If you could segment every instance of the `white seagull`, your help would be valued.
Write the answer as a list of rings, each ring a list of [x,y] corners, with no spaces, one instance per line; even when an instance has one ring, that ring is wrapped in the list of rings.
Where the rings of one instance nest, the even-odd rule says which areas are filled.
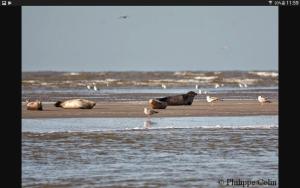
[[[198,89],[198,85],[199,84],[195,85],[195,89],[199,90]]]
[[[149,116],[154,114],[157,113],[158,113],[158,112],[151,109],[145,108],[144,109],[144,114],[148,116],[149,118]]]
[[[91,86],[89,85],[87,85],[87,89],[90,90],[91,88]]]
[[[93,90],[98,91],[98,89],[95,83],[93,81],[92,85],[93,83]]]
[[[219,101],[221,100],[217,97],[213,97],[207,96],[206,97],[207,102],[212,103]]]
[[[215,88],[219,88],[221,86],[218,84],[219,83],[215,84]]]
[[[95,91],[98,91],[98,89],[95,84],[93,88]]]
[[[239,83],[239,87],[241,88],[244,87],[243,84]]]
[[[266,103],[271,103],[271,101],[266,97],[258,96],[258,100],[261,104]]]
[[[199,89],[199,94],[202,94],[202,90]]]
[[[168,87],[164,84],[163,84],[160,86],[164,89],[166,89]]]

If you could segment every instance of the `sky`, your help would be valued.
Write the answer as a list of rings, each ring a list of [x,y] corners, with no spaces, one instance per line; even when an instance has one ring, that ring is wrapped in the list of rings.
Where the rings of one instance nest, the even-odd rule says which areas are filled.
[[[22,71],[184,71],[188,70],[195,71],[209,71],[242,70],[246,71],[259,70],[278,70],[278,7],[272,6],[81,6],[43,6],[22,6]]]

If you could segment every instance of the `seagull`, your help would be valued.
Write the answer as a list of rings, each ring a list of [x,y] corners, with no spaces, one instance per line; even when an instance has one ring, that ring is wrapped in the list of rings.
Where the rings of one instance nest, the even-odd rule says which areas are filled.
[[[98,89],[95,83],[93,81],[92,85],[93,83],[93,90],[98,91]]]
[[[166,89],[168,87],[164,84],[163,84],[160,86],[164,89]]]
[[[126,15],[124,16],[120,16],[119,19],[127,19],[129,17]]]
[[[245,84],[243,84],[246,89],[248,87],[248,85],[244,83]]]
[[[205,91],[202,93],[206,94],[209,92]]]
[[[98,91],[98,89],[96,85],[94,83],[93,90]]]
[[[149,116],[154,114],[157,113],[158,113],[158,112],[151,109],[145,108],[144,109],[144,114],[148,116],[149,118]]]
[[[202,94],[202,90],[199,90],[199,94]]]
[[[219,83],[215,84],[215,88],[219,88],[221,86],[218,84]]]
[[[89,85],[87,85],[87,89],[90,90],[91,88],[91,86]]]
[[[195,85],[195,89],[198,89],[198,85],[199,84]]]
[[[240,82],[239,85],[240,88],[244,87]]]
[[[219,101],[221,100],[217,97],[213,97],[207,96],[206,97],[207,102],[212,103]]]
[[[266,103],[271,103],[271,101],[266,97],[258,96],[258,100],[261,104]]]

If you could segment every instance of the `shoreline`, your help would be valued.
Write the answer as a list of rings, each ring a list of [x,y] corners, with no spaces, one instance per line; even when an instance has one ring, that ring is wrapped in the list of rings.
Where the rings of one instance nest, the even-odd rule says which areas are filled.
[[[165,109],[154,109],[160,113],[151,116],[152,118],[159,117],[193,117],[216,116],[246,116],[269,115],[278,115],[278,101],[273,101],[269,104],[259,104],[257,100],[229,100],[221,101],[212,105],[202,100],[200,101],[194,101],[191,106],[169,106]],[[149,106],[147,101],[130,101],[128,102],[97,102],[96,106],[92,109],[66,109],[54,107],[53,103],[49,102],[43,103],[43,111],[31,111],[27,110],[25,104],[22,102],[22,119],[53,118],[123,118],[135,118],[146,117],[143,112],[143,108]]]

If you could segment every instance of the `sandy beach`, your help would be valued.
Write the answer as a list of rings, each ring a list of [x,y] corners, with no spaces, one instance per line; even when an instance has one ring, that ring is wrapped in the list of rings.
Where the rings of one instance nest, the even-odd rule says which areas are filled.
[[[278,115],[278,102],[273,102],[269,104],[264,104],[262,105],[257,102],[257,100],[229,100],[220,102],[212,105],[204,101],[196,101],[190,106],[169,106],[165,109],[158,109],[159,113],[154,115],[153,117],[178,117],[201,116],[234,116],[257,115]],[[146,101],[132,101],[130,102],[97,102],[95,108],[89,110],[85,109],[66,109],[54,107],[52,103],[43,104],[43,111],[32,111],[26,110],[25,104],[22,104],[22,118],[73,118],[96,117],[146,117],[143,113],[143,107],[149,107]]]

